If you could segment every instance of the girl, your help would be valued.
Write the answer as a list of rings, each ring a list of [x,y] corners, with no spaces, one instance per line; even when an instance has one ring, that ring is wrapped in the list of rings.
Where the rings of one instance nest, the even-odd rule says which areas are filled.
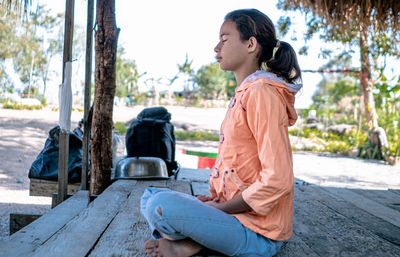
[[[147,188],[141,200],[141,210],[149,223],[155,239],[149,240],[144,245],[148,254],[152,256],[190,256],[205,248],[211,249],[230,256],[274,256],[282,245],[282,241],[289,239],[292,233],[294,177],[292,167],[292,154],[288,134],[288,127],[294,124],[297,118],[294,106],[294,96],[302,85],[294,83],[302,78],[295,52],[289,44],[276,39],[274,25],[266,15],[255,9],[237,10],[227,14],[220,30],[220,40],[214,50],[221,69],[234,72],[238,86],[221,127],[221,136],[217,160],[210,174],[210,196],[194,197],[165,189]]]

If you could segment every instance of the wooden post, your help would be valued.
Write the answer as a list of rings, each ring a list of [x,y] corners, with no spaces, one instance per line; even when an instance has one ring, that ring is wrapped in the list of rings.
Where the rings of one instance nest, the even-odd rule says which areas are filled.
[[[69,143],[69,131],[60,130],[59,139],[59,163],[58,182],[58,194],[57,205],[63,201],[67,198],[68,174],[68,165]],[[62,83],[64,82],[65,72],[65,64],[72,61],[72,46],[73,36],[74,14],[74,0],[66,0],[65,22],[64,39],[63,65],[62,76]]]
[[[84,123],[83,146],[82,171],[81,180],[81,190],[88,190],[88,180],[87,176],[89,169],[89,149],[90,133],[91,125],[89,119],[89,115],[91,92],[91,84],[92,62],[92,52],[93,30],[94,2],[94,0],[88,0],[87,19],[87,35],[86,46],[85,81],[84,107]]]

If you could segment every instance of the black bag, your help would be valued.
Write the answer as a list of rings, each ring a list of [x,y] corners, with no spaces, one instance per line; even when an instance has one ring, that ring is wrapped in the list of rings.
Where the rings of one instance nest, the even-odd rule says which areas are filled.
[[[58,171],[59,149],[59,137],[60,127],[56,126],[49,131],[49,135],[46,141],[43,149],[32,164],[27,177],[31,178],[58,181]],[[69,133],[69,144],[68,167],[68,183],[76,183],[81,181],[82,161],[82,132],[78,126],[75,130]]]
[[[157,157],[162,159],[165,161],[168,171],[169,176],[175,175],[175,179],[179,170],[178,168],[178,164],[175,160],[175,145],[174,126],[170,123],[171,115],[164,107],[153,107],[149,108],[146,108],[139,113],[136,119],[132,121],[126,134],[126,148],[128,157]]]

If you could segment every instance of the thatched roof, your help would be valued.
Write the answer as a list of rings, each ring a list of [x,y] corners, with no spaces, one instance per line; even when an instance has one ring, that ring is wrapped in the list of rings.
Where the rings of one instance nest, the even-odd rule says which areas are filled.
[[[396,31],[400,31],[400,0],[279,0],[280,7],[286,10],[300,9],[307,13],[311,12],[321,17],[323,23],[335,26],[339,26],[339,30],[348,28],[349,21],[356,22],[363,26],[371,26],[381,31],[385,31],[390,28]]]

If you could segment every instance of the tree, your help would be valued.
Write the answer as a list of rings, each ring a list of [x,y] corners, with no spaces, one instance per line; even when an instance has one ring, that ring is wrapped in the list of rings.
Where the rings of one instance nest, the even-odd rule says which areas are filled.
[[[13,91],[13,86],[10,78],[6,71],[5,61],[13,56],[11,51],[15,43],[15,33],[14,33],[16,25],[18,21],[17,15],[12,11],[7,9],[3,3],[0,7],[0,17],[2,17],[0,20],[0,38],[3,40],[0,40],[0,92]]]
[[[28,97],[30,97],[30,87],[37,84],[40,74],[39,64],[46,61],[43,51],[41,47],[43,40],[36,36],[36,28],[37,22],[36,18],[25,22],[22,27],[23,27],[20,34],[17,34],[17,40],[15,48],[12,50],[14,58],[13,59],[14,69],[19,76],[22,83],[28,86]]]
[[[188,55],[186,53],[185,62],[181,65],[178,64],[178,74],[171,80],[171,84],[178,78],[181,73],[184,77],[184,92],[186,92],[190,91],[189,87],[190,87],[189,81],[193,81],[194,73],[194,71],[192,67],[193,60],[189,61]]]
[[[112,163],[112,131],[113,123],[112,119],[113,109],[113,101],[115,93],[116,66],[117,46],[119,31],[116,26],[115,11],[115,0],[97,0],[96,9],[96,19],[97,29],[95,32],[95,90],[93,110],[93,115],[91,131],[91,162],[90,193],[96,195],[100,194],[110,183]]]
[[[214,63],[202,66],[197,72],[194,78],[195,83],[198,85],[200,96],[206,99],[220,99],[226,97],[226,88],[228,84],[228,77],[227,72],[221,70],[218,63]]]
[[[305,39],[310,40],[314,34],[321,33],[320,38],[328,42],[339,42],[349,46],[358,46],[360,50],[361,74],[360,82],[363,95],[367,122],[370,128],[378,128],[378,123],[373,93],[373,84],[371,72],[371,57],[375,64],[378,57],[395,56],[399,57],[400,34],[399,30],[400,26],[399,13],[400,15],[400,2],[396,0],[384,0],[380,1],[370,0],[348,1],[350,0],[318,0],[314,1],[308,0],[279,0],[278,7],[285,10],[299,10],[306,14],[308,30],[305,34]],[[290,19],[286,17],[279,20],[281,32],[287,32]],[[307,52],[305,47],[301,52]]]
[[[133,94],[138,93],[137,83],[139,78],[139,74],[134,60],[125,59],[123,56],[125,54],[125,50],[122,46],[118,47],[116,63],[116,90],[115,95],[119,97],[125,97],[129,94]]]

